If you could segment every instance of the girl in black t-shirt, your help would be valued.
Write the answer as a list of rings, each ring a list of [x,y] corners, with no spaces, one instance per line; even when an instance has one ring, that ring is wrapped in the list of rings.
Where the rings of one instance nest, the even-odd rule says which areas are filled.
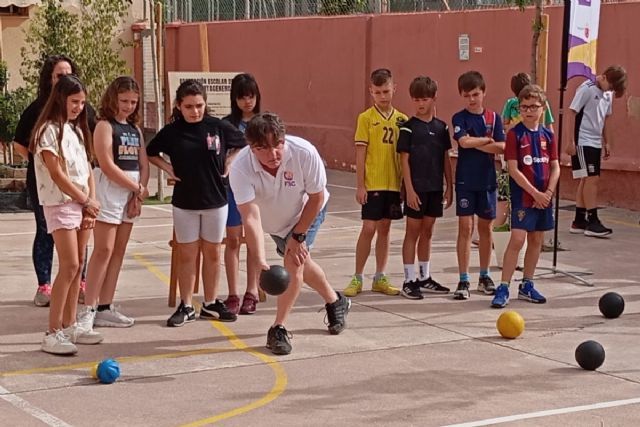
[[[86,330],[92,330],[93,326],[112,327],[131,327],[135,320],[118,312],[112,304],[119,274],[135,218],[140,215],[141,203],[148,194],[149,166],[144,145],[142,133],[138,126],[140,117],[139,110],[140,89],[136,81],[127,75],[114,80],[103,95],[99,111],[99,121],[94,132],[94,149],[97,166],[94,170],[96,185],[96,195],[101,205],[101,210],[96,220],[94,231],[94,247],[88,267],[84,306],[79,310],[78,323]]]
[[[147,149],[150,162],[163,170],[176,182],[172,198],[175,239],[178,246],[178,281],[182,300],[177,310],[167,321],[167,326],[181,326],[196,319],[192,301],[193,292],[196,276],[196,268],[199,251],[203,253],[202,274],[204,289],[204,300],[200,313],[201,318],[235,322],[237,316],[229,311],[222,300],[217,299],[220,265],[220,247],[223,237],[227,216],[227,197],[224,176],[226,163],[231,150],[246,146],[243,134],[229,123],[207,115],[206,94],[203,86],[195,80],[186,80],[177,89],[174,111],[171,120],[151,141]],[[159,153],[167,155],[172,163],[164,160]]]

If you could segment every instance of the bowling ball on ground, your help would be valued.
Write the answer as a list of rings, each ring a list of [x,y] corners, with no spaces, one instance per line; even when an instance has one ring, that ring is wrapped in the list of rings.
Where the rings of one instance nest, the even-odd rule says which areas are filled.
[[[502,337],[510,339],[514,339],[521,335],[524,330],[525,326],[524,320],[520,314],[513,310],[509,310],[502,313],[497,320],[496,325],[498,331]]]
[[[600,311],[603,315],[605,317],[610,319],[619,317],[623,312],[625,307],[625,303],[623,298],[620,294],[613,292],[606,293],[600,298],[598,306]]]
[[[601,344],[592,340],[581,343],[575,350],[575,358],[578,364],[585,370],[595,370],[601,366],[605,359],[605,351]]]
[[[116,381],[120,374],[120,367],[118,362],[114,359],[105,359],[99,363],[96,372],[97,378],[101,383],[106,384],[111,384]]]

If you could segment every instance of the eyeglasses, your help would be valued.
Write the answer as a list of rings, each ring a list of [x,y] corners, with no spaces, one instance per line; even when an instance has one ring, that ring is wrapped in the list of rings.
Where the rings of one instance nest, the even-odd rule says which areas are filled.
[[[534,112],[538,110],[538,109],[542,107],[542,105],[535,104],[529,105],[521,105],[523,104],[519,105],[519,110],[525,112]]]

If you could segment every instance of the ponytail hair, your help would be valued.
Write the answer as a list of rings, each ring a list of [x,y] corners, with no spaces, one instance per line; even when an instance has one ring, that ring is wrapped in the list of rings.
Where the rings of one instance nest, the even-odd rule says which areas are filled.
[[[170,119],[170,122],[174,122],[181,119],[185,120],[178,106],[182,103],[183,99],[188,96],[202,95],[206,105],[207,95],[204,86],[196,80],[192,79],[188,79],[181,83],[176,91],[176,95],[172,112]],[[205,105],[205,116],[208,115],[208,109]]]

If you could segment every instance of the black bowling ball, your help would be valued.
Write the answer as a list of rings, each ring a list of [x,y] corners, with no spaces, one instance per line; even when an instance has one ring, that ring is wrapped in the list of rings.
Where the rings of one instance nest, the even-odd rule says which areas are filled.
[[[578,364],[585,370],[595,370],[601,366],[605,359],[605,351],[601,344],[592,340],[581,343],[575,350],[575,358]]]
[[[613,292],[608,292],[603,295],[600,299],[598,304],[600,311],[603,315],[605,317],[610,319],[619,317],[623,313],[625,305],[624,299],[620,294]]]
[[[290,278],[289,274],[285,268],[279,265],[273,265],[267,270],[263,270],[260,275],[259,282],[260,287],[268,294],[273,295],[279,295],[283,293],[287,290],[289,284]]]

